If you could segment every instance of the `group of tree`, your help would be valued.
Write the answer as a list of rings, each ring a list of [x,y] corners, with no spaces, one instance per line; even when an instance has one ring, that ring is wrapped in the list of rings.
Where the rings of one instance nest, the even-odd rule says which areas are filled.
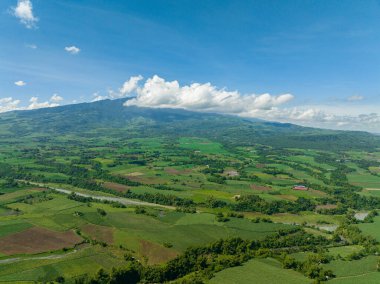
[[[149,266],[144,266],[135,259],[128,257],[128,263],[126,267],[112,270],[110,273],[100,270],[93,278],[85,277],[76,280],[76,284],[133,283],[164,283],[180,279],[186,276],[187,281],[182,283],[203,283],[217,272],[227,268],[237,266],[242,264],[250,259],[257,257],[274,257],[279,259],[283,258],[285,252],[312,251],[316,247],[329,244],[331,242],[323,237],[309,234],[299,228],[294,228],[286,230],[281,230],[277,233],[268,236],[261,240],[245,240],[238,238],[222,239],[206,246],[194,247],[190,247],[182,254],[163,265]],[[322,270],[318,267],[311,266],[317,261],[310,262],[310,266],[304,265],[305,275],[314,279],[324,276],[333,275],[328,271]]]

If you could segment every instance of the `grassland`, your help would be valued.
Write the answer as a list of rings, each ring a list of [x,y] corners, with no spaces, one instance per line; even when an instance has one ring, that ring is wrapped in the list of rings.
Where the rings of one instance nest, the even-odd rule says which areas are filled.
[[[209,281],[210,284],[215,284],[219,283],[224,284],[248,284],[252,283],[263,284],[270,283],[289,284],[287,283],[304,284],[313,282],[302,275],[292,270],[286,270],[282,268],[280,263],[273,259],[254,259],[239,267],[230,268],[222,271],[216,274],[214,278]]]
[[[380,241],[380,217],[375,217],[373,223],[367,223],[359,224],[358,226],[365,234],[370,235],[374,237],[379,241]]]
[[[61,117],[46,114],[46,124],[30,123],[29,118],[16,115],[4,116],[0,123],[0,282],[38,281],[53,281],[62,276],[69,282],[84,274],[93,275],[102,267],[107,271],[126,265],[125,254],[130,254],[143,265],[157,265],[165,267],[165,263],[184,253],[189,247],[206,246],[221,239],[240,238],[251,241],[263,241],[266,237],[288,229],[301,228],[312,237],[322,237],[330,246],[304,248],[299,252],[293,247],[288,248],[290,255],[303,262],[312,249],[332,257],[323,267],[332,270],[337,278],[328,281],[345,283],[378,283],[377,264],[378,258],[373,246],[357,259],[348,260],[352,255],[359,254],[369,246],[322,228],[326,227],[337,228],[346,222],[349,213],[380,209],[380,157],[377,140],[366,136],[298,128],[284,125],[255,124],[256,129],[248,122],[231,122],[230,118],[203,116],[201,121],[190,114],[188,122],[182,113],[172,112],[163,119],[159,121],[146,110],[145,116],[130,117],[129,113],[113,128],[107,126],[115,119],[112,112],[106,114],[112,117],[107,123],[90,127],[86,121],[73,130],[69,124],[61,125]],[[282,268],[280,254],[276,258],[256,257],[241,265],[218,272],[210,283],[308,283],[313,281],[299,272]],[[47,189],[47,187],[61,188],[91,196],[121,198],[163,205],[158,207],[132,205],[122,206],[117,202],[106,203],[91,199],[83,200]],[[379,217],[374,217],[373,223],[351,220],[350,225],[361,230],[361,234],[380,240]],[[294,190],[294,185],[305,185],[308,190]],[[294,136],[295,129],[306,136]],[[51,129],[60,135],[51,135]]]
[[[221,238],[232,237],[239,237],[251,239],[260,239],[280,229],[290,228],[289,225],[265,223],[253,223],[246,219],[232,218],[230,222],[224,223],[216,222],[214,214],[206,213],[189,214],[167,210],[149,209],[150,215],[136,214],[134,207],[124,208],[115,208],[110,205],[98,203],[90,205],[68,199],[66,195],[52,192],[46,192],[43,200],[30,204],[23,202],[16,202],[7,198],[7,194],[1,195],[0,199],[7,201],[7,208],[16,209],[21,213],[17,215],[8,215],[0,217],[1,231],[0,240],[2,257],[0,257],[0,281],[50,281],[61,275],[68,278],[85,273],[95,274],[100,267],[108,268],[124,264],[121,256],[127,251],[132,252],[148,264],[163,263],[173,258],[190,246],[207,244]],[[107,245],[106,249],[96,244],[90,245],[76,245],[82,243],[84,237]],[[31,191],[27,189],[20,189],[18,197],[28,197]],[[107,212],[107,216],[102,216],[96,211],[100,208]],[[10,263],[5,261],[15,257],[23,259]],[[19,267],[23,267],[23,273],[15,273]],[[72,269],[79,264],[83,269]],[[59,258],[51,257],[57,254],[61,255]],[[170,249],[163,245],[170,243]],[[69,251],[62,251],[63,247]]]

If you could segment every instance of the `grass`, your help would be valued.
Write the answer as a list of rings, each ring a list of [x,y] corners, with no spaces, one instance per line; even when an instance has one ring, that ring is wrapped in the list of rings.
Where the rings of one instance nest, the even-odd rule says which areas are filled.
[[[222,147],[221,143],[212,142],[206,139],[193,137],[183,137],[179,139],[180,147],[191,150],[196,151],[200,151],[201,153],[208,154],[223,154],[227,153]]]
[[[359,229],[362,230],[363,233],[367,235],[370,235],[376,238],[378,242],[379,240],[380,242],[380,216],[376,216],[373,223],[366,223],[358,224]]]
[[[342,279],[353,278],[357,279],[366,274],[377,271],[377,265],[378,257],[374,256],[369,256],[356,261],[335,260],[323,266],[327,269],[331,269],[335,274],[337,279]],[[378,279],[380,279],[380,272],[378,275]]]
[[[351,276],[336,278],[331,280],[331,283],[338,284],[378,284],[379,282],[380,276],[378,271],[373,271],[359,275]]]
[[[2,221],[0,224],[0,237],[2,237],[15,233],[20,232],[29,228],[33,226],[29,223],[22,220],[10,220],[8,221]]]
[[[254,259],[241,266],[227,269],[217,273],[209,282],[211,284],[249,284],[253,283],[258,284],[265,284],[269,283],[286,284],[290,283],[297,284],[311,283],[313,280],[308,279],[301,274],[292,270],[288,270],[282,269],[281,265],[278,261],[268,258],[270,259]]]
[[[274,153],[261,156],[259,147],[253,146],[233,149],[209,138],[187,137],[169,139],[165,138],[122,138],[118,136],[118,140],[96,136],[96,138],[65,136],[60,136],[54,139],[53,147],[41,147],[41,142],[9,140],[0,151],[0,162],[28,167],[25,171],[34,175],[43,174],[48,184],[89,194],[113,196],[112,193],[95,192],[58,183],[69,176],[55,171],[53,165],[48,172],[42,162],[53,158],[55,162],[67,165],[73,164],[94,172],[93,162],[114,175],[121,175],[146,184],[142,186],[128,186],[132,192],[169,194],[190,199],[197,203],[205,202],[210,196],[233,204],[235,195],[256,194],[268,201],[281,200],[296,201],[300,196],[318,202],[318,198],[324,197],[331,198],[329,194],[317,191],[293,191],[292,186],[306,180],[332,190],[330,186],[303,169],[294,170],[287,163],[295,163],[314,172],[335,169],[330,165],[316,162],[318,151],[291,149],[283,155]],[[190,246],[204,245],[222,238],[237,237],[254,240],[260,239],[281,229],[290,228],[292,223],[314,225],[321,223],[338,224],[342,216],[318,214],[310,211],[297,214],[284,213],[268,216],[254,212],[244,212],[245,219],[230,218],[229,222],[217,222],[215,216],[217,212],[228,213],[230,208],[206,208],[201,205],[197,206],[198,214],[188,214],[164,210],[146,209],[155,216],[134,213],[134,207],[114,208],[109,205],[94,203],[90,205],[69,200],[64,194],[47,193],[54,199],[30,204],[24,203],[21,198],[41,192],[27,188],[3,188],[7,181],[0,179],[0,204],[8,207],[0,207],[0,238],[35,226],[62,232],[77,229],[85,236],[107,242],[109,247],[92,246],[60,259],[24,261],[10,265],[0,264],[0,281],[49,281],[60,275],[70,278],[85,273],[92,274],[102,267],[107,269],[124,263],[121,258],[126,248],[140,260],[150,264],[162,263],[182,252]],[[210,283],[311,283],[309,279],[294,271],[282,269],[280,264],[272,259],[255,259],[242,266],[219,272]],[[367,279],[369,284],[375,277],[372,257],[350,262],[336,261],[329,264],[338,275],[337,282]],[[352,162],[346,165],[355,170],[347,176],[350,182],[368,188],[380,188],[380,179]],[[239,171],[239,177],[228,180],[223,184],[208,181],[211,174],[204,172],[210,162],[211,168],[220,166],[222,177],[227,170]],[[363,233],[373,235],[380,241],[380,217],[376,217],[374,224],[358,224]],[[359,246],[329,248],[329,254],[345,256],[360,250]],[[38,148],[41,159],[37,160],[27,151],[14,151],[22,146],[26,149]],[[258,216],[271,218],[276,223],[252,223],[250,219]],[[251,184],[271,187],[270,191],[252,190]],[[380,197],[380,191],[365,190],[360,194]],[[307,232],[328,237],[332,236],[315,229],[306,228]],[[177,190],[158,190],[150,184],[161,184]],[[264,171],[270,167],[286,173],[274,175]],[[353,157],[373,157],[367,153],[351,153]],[[107,214],[101,217],[96,208],[103,208]],[[67,152],[66,143],[72,143],[74,148]],[[18,215],[12,213],[16,208],[22,212]],[[171,248],[164,247],[164,243],[171,243]],[[132,163],[137,160],[146,162],[141,164]],[[104,182],[101,177],[97,177],[96,182]],[[296,256],[302,258],[304,253]]]
[[[76,253],[70,254],[61,258],[55,259],[26,260],[9,264],[0,264],[0,283],[8,281],[12,282],[27,281],[32,281],[45,282],[55,280],[58,276],[73,277],[86,274],[93,275],[101,268],[109,269],[125,264],[121,257],[116,257],[104,248],[94,247],[84,249]]]
[[[358,252],[363,249],[363,247],[359,245],[352,245],[348,246],[334,247],[328,249],[329,254],[335,256],[339,255],[343,257],[347,257],[349,255],[353,253]]]

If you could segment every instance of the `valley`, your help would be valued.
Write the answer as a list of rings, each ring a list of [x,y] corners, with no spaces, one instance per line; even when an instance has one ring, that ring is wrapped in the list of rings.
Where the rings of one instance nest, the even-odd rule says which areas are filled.
[[[380,139],[367,133],[331,131],[242,119],[219,115],[195,113],[179,110],[132,108],[120,107],[122,101],[117,100],[32,111],[0,114],[0,283],[19,282],[25,283],[44,282],[90,283],[101,277],[119,277],[131,275],[143,283],[165,282],[184,283],[249,283],[262,272],[270,278],[257,279],[257,283],[278,282],[277,275],[286,283],[312,283],[317,280],[338,283],[375,283],[379,262],[378,210],[380,206],[380,173]],[[246,280],[239,278],[242,273],[248,275]],[[84,113],[88,120],[79,122]],[[220,127],[228,123],[231,127]]]

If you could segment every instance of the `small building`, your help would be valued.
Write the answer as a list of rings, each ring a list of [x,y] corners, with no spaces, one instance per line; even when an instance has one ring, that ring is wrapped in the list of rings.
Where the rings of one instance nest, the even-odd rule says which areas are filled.
[[[303,185],[295,185],[294,187],[293,185],[293,190],[308,190],[309,188]]]

